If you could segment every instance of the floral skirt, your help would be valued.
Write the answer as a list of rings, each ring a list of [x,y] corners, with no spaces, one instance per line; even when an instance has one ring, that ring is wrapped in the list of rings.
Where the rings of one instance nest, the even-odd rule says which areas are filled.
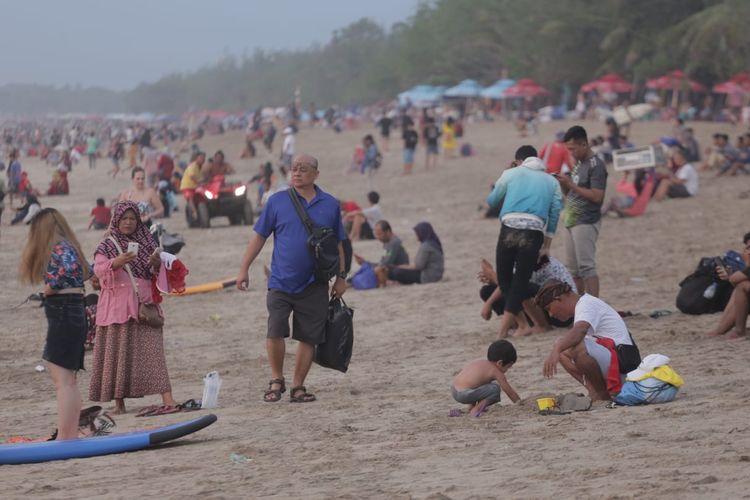
[[[165,359],[162,328],[155,328],[132,320],[127,323],[104,326],[97,326],[89,392],[89,400],[103,402],[114,399],[137,398],[148,395],[172,392]]]

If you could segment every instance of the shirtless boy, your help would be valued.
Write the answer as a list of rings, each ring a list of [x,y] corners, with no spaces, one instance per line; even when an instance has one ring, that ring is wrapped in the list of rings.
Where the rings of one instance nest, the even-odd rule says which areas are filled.
[[[470,415],[477,417],[489,406],[499,402],[501,398],[501,389],[515,403],[521,399],[507,381],[505,374],[517,360],[517,355],[514,346],[506,340],[499,340],[494,342],[489,346],[486,359],[480,359],[472,361],[465,365],[453,381],[452,394],[455,400],[460,403],[469,405],[469,411]],[[461,412],[451,412],[451,416],[457,416]]]

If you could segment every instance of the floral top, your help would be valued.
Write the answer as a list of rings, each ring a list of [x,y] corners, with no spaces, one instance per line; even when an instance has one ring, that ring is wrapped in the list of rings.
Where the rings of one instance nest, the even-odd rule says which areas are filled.
[[[51,255],[44,277],[44,282],[49,285],[52,289],[77,288],[82,288],[84,284],[83,267],[75,248],[69,241],[63,239],[54,246]],[[90,267],[89,275],[94,274]],[[83,265],[90,265],[86,263]]]

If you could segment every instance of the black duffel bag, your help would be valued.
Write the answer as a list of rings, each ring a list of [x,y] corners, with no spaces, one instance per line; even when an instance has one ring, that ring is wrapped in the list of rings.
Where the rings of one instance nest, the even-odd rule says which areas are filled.
[[[341,298],[331,298],[328,307],[328,315],[325,327],[325,339],[323,343],[316,346],[314,361],[321,366],[340,371],[344,373],[348,370],[349,363],[351,359],[353,348],[353,312]]]
[[[700,261],[695,271],[680,282],[680,289],[676,298],[676,307],[683,313],[696,315],[721,312],[727,305],[733,289],[732,285],[727,281],[720,279],[716,272],[717,258],[710,258],[704,257]]]

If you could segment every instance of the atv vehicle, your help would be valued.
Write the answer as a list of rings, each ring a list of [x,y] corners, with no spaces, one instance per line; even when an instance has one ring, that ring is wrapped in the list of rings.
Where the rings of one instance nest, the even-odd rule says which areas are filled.
[[[243,183],[225,183],[225,177],[219,174],[206,183],[200,185],[196,188],[192,198],[196,213],[190,208],[190,203],[186,203],[186,219],[189,227],[195,227],[206,228],[210,227],[210,218],[225,216],[229,218],[230,224],[235,225],[241,224],[250,225],[255,221],[251,202],[246,196],[247,186]]]

